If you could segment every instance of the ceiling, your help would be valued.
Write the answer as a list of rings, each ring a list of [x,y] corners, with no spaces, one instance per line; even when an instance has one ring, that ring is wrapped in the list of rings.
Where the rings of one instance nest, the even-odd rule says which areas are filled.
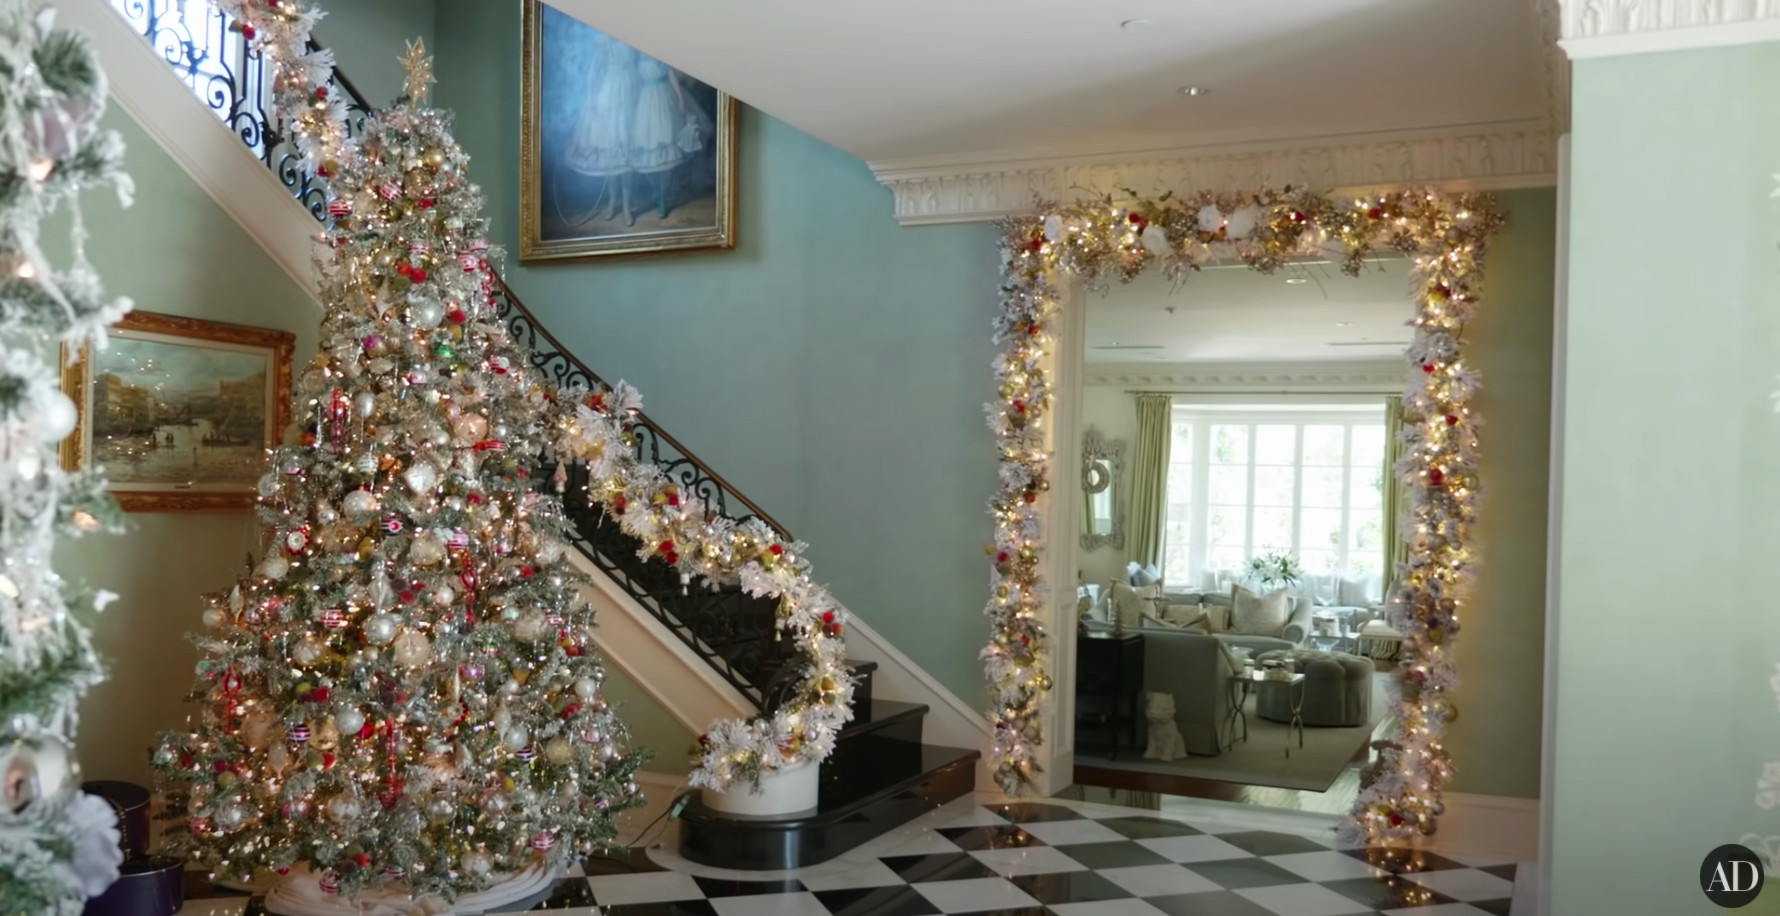
[[[548,0],[551,5],[875,166],[1068,156],[1131,157],[1187,147],[1271,143],[1395,132],[1437,132],[1549,117],[1544,43],[1534,0],[1276,0],[1266,3],[1219,0],[897,0],[895,4],[798,0],[651,0],[647,3],[613,3],[608,0]],[[1210,90],[1194,99],[1178,91],[1189,84]]]
[[[1148,271],[1128,285],[1114,285],[1104,293],[1088,294],[1086,364],[1112,364],[1238,362],[1247,364],[1273,362],[1318,363],[1372,361],[1401,356],[1411,336],[1407,324],[1412,316],[1407,259],[1373,261],[1359,278],[1346,276],[1330,264],[1302,264],[1276,275],[1264,275],[1242,266],[1212,267],[1192,274],[1176,288],[1158,271]]]

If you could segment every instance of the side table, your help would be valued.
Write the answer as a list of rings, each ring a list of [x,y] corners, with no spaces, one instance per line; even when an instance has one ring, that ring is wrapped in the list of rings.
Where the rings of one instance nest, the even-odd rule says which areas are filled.
[[[1114,634],[1107,631],[1091,631],[1077,634],[1078,655],[1076,666],[1076,701],[1078,730],[1084,727],[1105,729],[1111,744],[1110,758],[1116,759],[1121,743],[1121,733],[1129,728],[1131,746],[1136,747],[1139,720],[1142,714],[1142,696],[1145,673],[1143,635],[1135,633]]]
[[[1235,724],[1239,718],[1243,726],[1240,740],[1247,742],[1248,733],[1246,713],[1244,706],[1252,690],[1257,690],[1269,685],[1276,685],[1286,690],[1291,709],[1291,718],[1287,725],[1285,754],[1289,758],[1292,728],[1296,726],[1300,749],[1304,742],[1304,725],[1301,712],[1306,678],[1303,673],[1293,673],[1287,678],[1266,678],[1263,668],[1246,672],[1233,674],[1231,680],[1232,697],[1234,704],[1228,719],[1232,748],[1236,741]]]

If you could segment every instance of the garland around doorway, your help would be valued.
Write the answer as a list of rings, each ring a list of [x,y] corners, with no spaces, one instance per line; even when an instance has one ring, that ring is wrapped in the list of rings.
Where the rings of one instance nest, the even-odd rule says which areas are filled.
[[[1091,285],[1129,281],[1153,266],[1177,283],[1205,265],[1236,259],[1265,274],[1301,259],[1325,259],[1356,276],[1369,259],[1388,250],[1413,258],[1414,337],[1406,353],[1411,375],[1403,399],[1405,456],[1394,469],[1407,493],[1406,561],[1397,567],[1388,604],[1391,625],[1405,636],[1396,682],[1396,727],[1363,775],[1362,788],[1343,833],[1370,846],[1398,846],[1435,832],[1452,766],[1442,735],[1457,711],[1446,695],[1457,682],[1452,646],[1477,561],[1470,531],[1478,513],[1477,415],[1470,407],[1480,376],[1462,357],[1462,332],[1479,301],[1486,242],[1504,221],[1491,197],[1411,190],[1346,199],[1288,188],[1249,195],[1198,195],[1040,206],[1039,213],[1002,222],[1002,306],[996,321],[998,399],[987,406],[1000,457],[999,487],[990,505],[996,539],[987,549],[992,562],[991,640],[982,653],[992,698],[993,766],[1002,789],[1015,794],[1038,775],[1042,706],[1051,687],[1041,497],[1051,487],[1051,446],[1044,426],[1054,398],[1049,371],[1062,292],[1070,278]]]

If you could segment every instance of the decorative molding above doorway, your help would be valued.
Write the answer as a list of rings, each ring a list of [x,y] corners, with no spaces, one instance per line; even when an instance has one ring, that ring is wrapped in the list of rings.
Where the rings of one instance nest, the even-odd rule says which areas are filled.
[[[1727,46],[1780,39],[1780,0],[1562,0],[1562,44],[1571,59]]]
[[[1254,145],[1192,147],[1105,158],[986,156],[971,160],[871,162],[877,179],[894,195],[896,220],[904,225],[980,222],[1034,211],[1039,200],[1069,200],[1119,194],[1126,189],[1148,196],[1238,192],[1255,188],[1289,186],[1321,190],[1348,190],[1427,185],[1449,191],[1482,191],[1555,185],[1556,172],[1555,135],[1545,119],[1431,130],[1301,139]]]

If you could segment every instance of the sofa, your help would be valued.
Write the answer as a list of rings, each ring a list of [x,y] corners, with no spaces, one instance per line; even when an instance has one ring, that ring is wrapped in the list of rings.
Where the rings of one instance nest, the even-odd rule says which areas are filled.
[[[1219,756],[1229,744],[1229,730],[1234,698],[1231,683],[1233,675],[1241,670],[1241,661],[1224,641],[1207,634],[1180,629],[1152,627],[1139,629],[1144,638],[1144,691],[1167,693],[1174,697],[1177,723],[1189,755]],[[1140,746],[1147,745],[1147,723],[1140,721],[1137,735]],[[1109,623],[1092,622],[1089,629],[1112,629]]]
[[[1234,590],[1203,594],[1188,593],[1165,594],[1159,585],[1136,587],[1114,581],[1109,587],[1106,600],[1097,604],[1087,604],[1084,619],[1094,624],[1111,625],[1116,617],[1126,629],[1177,629],[1214,636],[1232,647],[1257,656],[1260,652],[1303,648],[1310,633],[1315,607],[1307,596],[1292,594],[1284,596],[1290,607],[1284,625],[1274,632],[1233,632],[1228,624],[1234,602]]]

